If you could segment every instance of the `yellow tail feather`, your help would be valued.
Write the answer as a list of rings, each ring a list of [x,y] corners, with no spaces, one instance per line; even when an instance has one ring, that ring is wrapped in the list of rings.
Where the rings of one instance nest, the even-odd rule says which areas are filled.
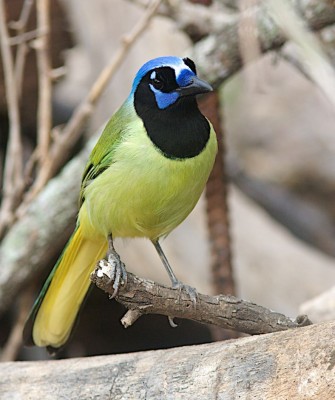
[[[90,285],[89,275],[93,270],[97,261],[105,256],[107,248],[107,241],[100,237],[96,242],[83,237],[80,225],[71,238],[62,256],[58,266],[36,316],[32,332],[34,343],[38,346],[50,346],[56,348],[61,347],[68,339],[80,308]]]

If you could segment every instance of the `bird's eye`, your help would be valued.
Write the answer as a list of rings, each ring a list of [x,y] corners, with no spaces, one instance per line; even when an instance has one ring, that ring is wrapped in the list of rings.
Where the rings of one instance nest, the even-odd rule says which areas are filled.
[[[151,80],[151,84],[153,85],[155,89],[159,90],[163,89],[164,85],[164,82],[160,79],[157,77],[155,77],[155,78]]]

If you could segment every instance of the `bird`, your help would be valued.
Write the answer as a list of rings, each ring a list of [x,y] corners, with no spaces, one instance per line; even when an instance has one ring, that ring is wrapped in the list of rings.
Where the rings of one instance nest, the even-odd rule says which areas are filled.
[[[163,56],[148,61],[139,70],[135,76],[129,96],[109,120],[91,153],[83,174],[79,198],[79,209],[76,227],[34,304],[24,327],[23,336],[25,344],[46,347],[52,354],[63,348],[70,337],[81,307],[90,288],[90,275],[99,260],[104,258],[115,266],[115,295],[126,278],[126,268],[115,250],[113,242],[115,238],[147,238],[152,242],[171,280],[172,287],[179,288],[185,285],[177,279],[160,245],[160,240],[164,238],[186,218],[198,202],[212,169],[217,152],[216,134],[211,123],[199,110],[196,96],[213,90],[210,84],[198,77],[195,64],[191,59],[172,56]]]

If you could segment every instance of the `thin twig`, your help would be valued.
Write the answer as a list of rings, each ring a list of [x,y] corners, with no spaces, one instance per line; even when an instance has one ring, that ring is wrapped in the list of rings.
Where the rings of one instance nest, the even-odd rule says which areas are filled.
[[[39,168],[41,169],[45,168],[49,158],[48,156],[50,140],[51,124],[51,97],[52,93],[51,70],[49,48],[50,20],[49,21],[50,5],[50,0],[37,0],[36,6],[37,8],[37,29],[41,34],[39,38],[34,41],[34,47],[36,51],[37,60],[39,93],[38,100],[37,125],[37,151],[39,162]]]
[[[0,42],[6,92],[6,96],[8,108],[9,124],[9,133],[4,171],[3,190],[3,198],[0,213],[0,237],[13,216],[13,210],[16,206],[16,202],[21,195],[23,189],[22,152],[21,131],[20,122],[19,105],[17,92],[17,88],[15,80],[13,59],[10,46],[8,31],[6,25],[5,8],[3,0],[0,0]]]
[[[18,211],[18,215],[22,214],[30,202],[40,191],[53,174],[61,165],[69,151],[79,138],[82,129],[91,114],[96,103],[107,86],[107,85],[128,53],[130,49],[141,35],[146,29],[150,21],[155,14],[162,0],[154,0],[148,8],[144,16],[126,36],[124,36],[119,47],[113,57],[111,61],[104,69],[96,80],[87,96],[75,110],[71,118],[64,128],[58,140],[54,142],[49,154],[49,162],[39,173],[31,189],[27,194],[24,202],[20,207]]]
[[[25,0],[22,7],[19,19],[16,21],[12,21],[8,24],[11,29],[14,29],[18,31],[18,32],[23,31],[27,24],[30,14],[34,1],[35,0]]]
[[[10,38],[10,45],[13,46],[23,44],[38,38],[41,36],[41,31],[38,29],[34,29],[27,32],[24,32]]]
[[[295,321],[284,315],[247,301],[224,295],[210,296],[198,293],[195,304],[185,289],[175,289],[166,287],[149,280],[140,278],[127,272],[127,281],[120,289],[115,299],[129,310],[122,319],[124,326],[128,327],[144,314],[159,314],[174,317],[190,319],[197,322],[216,325],[220,327],[250,334],[260,334],[280,331],[312,324],[306,316],[298,316]],[[110,295],[114,294],[112,266],[107,263],[99,263],[96,269],[91,275],[91,280],[98,287]]]
[[[17,95],[20,102],[21,100],[22,93],[23,87],[23,79],[26,56],[28,52],[28,47],[26,43],[21,43],[18,47],[16,52],[15,69],[15,80],[17,88]]]
[[[22,90],[23,75],[26,57],[28,51],[27,40],[22,40],[16,44],[18,45],[16,52],[15,63],[15,80],[17,88],[17,94],[19,99],[21,98]],[[17,37],[10,37],[10,44],[13,45],[13,39],[21,38],[26,34],[25,30],[27,25],[30,14],[34,1],[32,0],[25,0],[23,5],[19,19],[16,21],[12,21],[9,25],[12,29],[16,29],[17,33]]]

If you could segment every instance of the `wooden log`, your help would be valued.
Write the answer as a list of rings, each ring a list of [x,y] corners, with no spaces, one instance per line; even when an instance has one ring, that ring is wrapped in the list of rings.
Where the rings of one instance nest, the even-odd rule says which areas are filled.
[[[242,399],[273,400],[301,400],[306,399],[333,400],[335,396],[335,341],[334,337],[335,321],[288,331],[208,344],[145,352],[41,362],[10,362],[0,364],[0,391],[2,400],[17,399],[111,399],[116,400],[139,399],[219,399],[223,400]]]

